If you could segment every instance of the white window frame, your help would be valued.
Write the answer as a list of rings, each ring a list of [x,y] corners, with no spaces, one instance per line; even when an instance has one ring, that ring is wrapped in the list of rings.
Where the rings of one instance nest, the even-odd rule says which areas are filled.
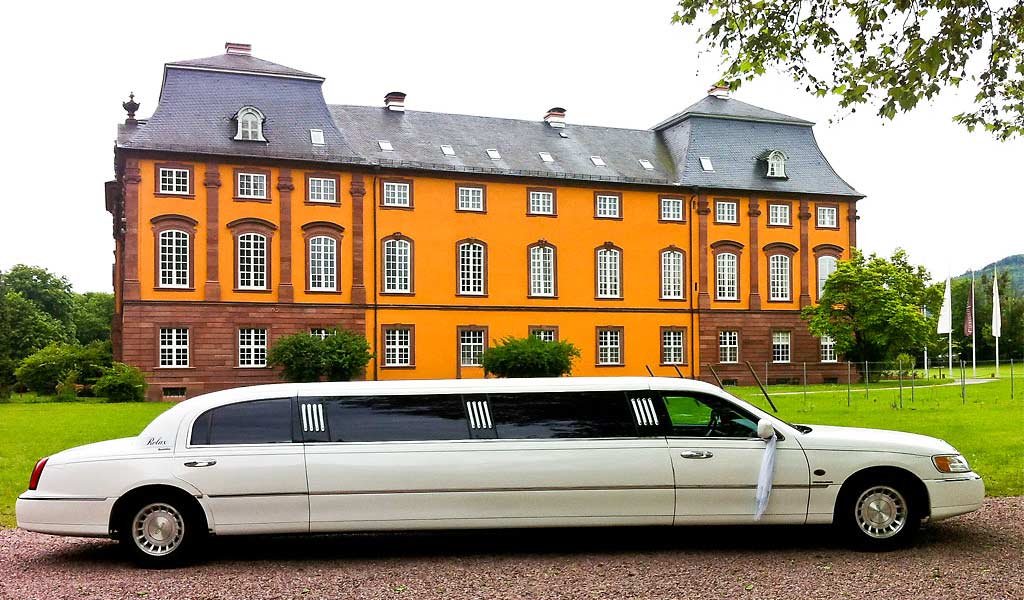
[[[590,158],[594,166],[603,167],[607,166],[605,160],[600,156],[591,156]]]
[[[784,154],[778,151],[774,151],[767,157],[767,171],[766,176],[772,178],[786,178],[786,158]]]
[[[384,330],[384,355],[383,366],[388,367],[407,367],[412,366],[413,338],[412,328],[404,327],[389,327]]]
[[[168,289],[190,289],[190,268],[191,237],[189,233],[181,230],[170,229],[159,232],[159,278],[158,287]]]
[[[167,327],[161,327],[159,333],[159,368],[186,368],[190,367],[189,328]]]
[[[717,254],[715,258],[716,264],[715,272],[716,280],[716,300],[724,300],[731,301],[738,300],[739,296],[739,283],[738,278],[739,256],[731,252],[722,252]]]
[[[263,127],[265,119],[264,115],[258,110],[253,107],[243,107],[236,115],[237,130],[234,139],[241,141],[248,141],[265,142],[266,140],[263,134]]]
[[[662,250],[660,255],[661,287],[661,299],[683,299],[685,295],[685,285],[684,278],[685,268],[684,253],[680,250],[670,250]]]
[[[616,219],[621,218],[621,196],[613,194],[597,194],[595,201],[595,218],[609,218]]]
[[[548,245],[536,245],[529,248],[530,260],[529,268],[530,296],[555,297],[555,247]]]
[[[456,153],[452,145],[445,144],[441,144],[440,148],[444,156],[455,156]]]
[[[619,329],[599,329],[597,339],[597,365],[614,365],[619,366],[623,365],[622,339],[623,330]]]
[[[412,293],[412,244],[409,240],[393,238],[384,241],[383,247],[384,262],[383,292],[388,293]]]
[[[267,184],[267,175],[263,173],[238,172],[237,177],[237,189],[239,198],[254,199],[268,199]]]
[[[791,301],[791,259],[788,255],[782,254],[774,254],[769,256],[769,299],[772,301]]]
[[[337,291],[338,273],[338,241],[334,237],[319,235],[310,238],[308,246],[309,250],[308,262],[309,266],[309,290],[314,291]]]
[[[458,295],[475,295],[482,296],[486,294],[486,247],[482,242],[469,241],[459,243],[457,249]]]
[[[837,270],[839,260],[832,256],[826,255],[818,257],[817,264],[817,279],[818,283],[817,288],[818,292],[817,297],[819,301],[824,292],[824,288],[828,277]]]
[[[542,341],[549,342],[557,341],[557,334],[555,329],[551,327],[534,327],[529,330],[529,335],[536,337]]]
[[[237,284],[239,290],[267,290],[268,276],[267,277],[268,263],[269,240],[264,234],[253,232],[246,232],[237,236],[237,255],[238,259],[237,272]]]
[[[712,161],[710,157],[699,157],[699,161],[704,172],[714,172],[714,169]]]
[[[481,328],[465,328],[459,330],[459,352],[460,366],[465,367],[478,367],[482,365],[480,358],[486,349],[486,331]]]
[[[538,154],[541,160],[546,163],[554,162],[554,159],[551,153],[546,151],[539,151]]]
[[[661,198],[659,205],[659,219],[663,221],[684,222],[684,201],[680,198]]]
[[[483,187],[476,186],[461,185],[457,187],[458,210],[462,211],[477,212],[484,212],[484,202],[485,192]]]
[[[791,226],[791,206],[788,204],[769,204],[769,219],[768,224],[774,226]]]
[[[529,214],[534,215],[555,215],[555,207],[554,192],[550,191],[536,190],[531,190],[529,193]]]
[[[715,205],[716,214],[715,223],[721,223],[734,224],[738,223],[738,202],[725,200],[716,200]]]
[[[838,229],[838,207],[834,206],[817,206],[817,227],[821,228],[834,229]]]
[[[739,362],[739,332],[735,330],[724,330],[719,332],[719,362],[723,364],[735,364]]]
[[[336,334],[336,330],[325,328],[310,328],[310,335],[318,338],[322,340],[326,339],[328,337]]]
[[[500,152],[496,149],[492,148],[490,149],[486,149],[485,151],[489,158],[493,160],[500,160],[501,158]]]
[[[820,362],[825,363],[834,363],[838,362],[837,354],[835,348],[835,343],[834,339],[827,335],[823,335],[820,339]]]
[[[310,177],[308,181],[308,199],[310,202],[323,203],[337,203],[337,181],[333,178]]]
[[[661,351],[663,360],[662,364],[669,365],[681,365],[686,364],[685,343],[685,330],[681,329],[664,329],[661,333]]]
[[[309,129],[310,135],[311,144],[315,146],[325,146],[325,140],[324,131],[321,129]]]
[[[652,162],[646,159],[638,159],[638,162],[644,170],[654,170],[654,166]]]
[[[787,364],[791,362],[792,354],[792,334],[788,331],[772,331],[772,362],[776,364]]]
[[[170,168],[161,167],[158,174],[161,194],[184,195],[189,195],[191,188],[190,173],[188,169]]]
[[[261,328],[238,328],[238,367],[243,368],[265,368],[267,364],[268,330]]]
[[[383,186],[383,191],[382,206],[389,207],[411,207],[411,184],[407,182],[384,181]]]
[[[622,289],[621,283],[622,275],[622,252],[616,248],[599,248],[596,253],[597,283],[597,298],[622,298]]]

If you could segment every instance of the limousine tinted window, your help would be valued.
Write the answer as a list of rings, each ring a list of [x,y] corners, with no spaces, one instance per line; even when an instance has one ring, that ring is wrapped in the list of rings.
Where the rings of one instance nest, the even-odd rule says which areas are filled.
[[[624,392],[619,391],[607,392],[586,392],[499,394],[487,394],[499,439],[629,437],[637,435],[633,414]]]
[[[192,427],[191,444],[205,445],[279,443],[292,441],[291,402],[288,398],[245,402],[223,406],[209,411],[200,417]]]
[[[671,435],[685,437],[757,437],[757,424],[753,417],[736,409],[732,405],[714,397],[695,394],[678,394],[664,391],[663,397],[672,425]]]
[[[421,440],[460,440],[469,438],[469,432],[460,394],[447,395],[408,395],[323,398],[329,433],[330,442],[414,441]]]

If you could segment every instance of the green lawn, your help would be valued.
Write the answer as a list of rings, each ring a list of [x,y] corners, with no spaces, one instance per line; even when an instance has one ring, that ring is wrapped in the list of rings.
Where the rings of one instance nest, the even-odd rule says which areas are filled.
[[[772,386],[769,390],[782,418],[797,423],[858,426],[907,431],[943,438],[958,448],[985,479],[989,496],[1024,495],[1024,379],[1018,367],[1015,398],[1011,399],[1009,379],[966,387],[966,401],[960,399],[960,386],[917,387],[912,401],[909,385],[904,387],[903,408],[899,408],[899,391],[874,388],[866,395],[863,387],[853,386],[848,403],[846,386],[809,386],[806,396],[798,386]],[[70,447],[101,440],[135,435],[154,417],[172,405],[163,403],[109,404],[100,402],[42,403],[42,399],[26,394],[0,406],[0,526],[14,526],[14,500],[26,489],[31,469],[38,458]],[[728,391],[765,409],[771,410],[757,388],[729,387]]]

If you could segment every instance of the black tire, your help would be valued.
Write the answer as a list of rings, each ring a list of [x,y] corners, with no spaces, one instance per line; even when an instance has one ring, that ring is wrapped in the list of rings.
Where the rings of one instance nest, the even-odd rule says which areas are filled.
[[[845,485],[838,499],[835,521],[841,532],[856,548],[872,551],[887,551],[907,546],[914,538],[920,526],[924,509],[923,502],[913,485],[904,478],[886,474],[864,476]]]
[[[163,568],[183,565],[195,556],[195,551],[207,534],[205,519],[195,501],[183,495],[162,494],[140,498],[124,508],[118,525],[119,541],[132,560],[139,565],[148,568]]]

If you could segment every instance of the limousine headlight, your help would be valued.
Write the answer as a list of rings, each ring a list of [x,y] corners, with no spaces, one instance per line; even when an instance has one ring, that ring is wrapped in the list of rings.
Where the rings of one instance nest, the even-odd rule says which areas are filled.
[[[939,455],[932,458],[934,464],[938,471],[945,473],[961,473],[970,472],[970,467],[966,459],[961,455]]]

